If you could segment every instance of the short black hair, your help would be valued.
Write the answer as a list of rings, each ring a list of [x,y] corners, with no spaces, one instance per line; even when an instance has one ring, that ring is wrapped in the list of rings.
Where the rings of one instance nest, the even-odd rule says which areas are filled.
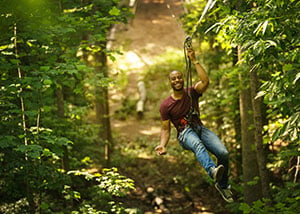
[[[173,70],[169,72],[169,78],[170,80],[170,76],[173,72],[177,72],[181,73],[182,77],[183,75],[184,77],[183,72],[177,70]]]

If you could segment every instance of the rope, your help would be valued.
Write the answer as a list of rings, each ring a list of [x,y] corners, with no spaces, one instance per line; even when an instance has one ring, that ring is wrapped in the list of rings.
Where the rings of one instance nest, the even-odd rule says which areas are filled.
[[[191,65],[191,61],[187,54],[187,50],[188,48],[192,48],[192,40],[201,22],[208,11],[208,10],[212,9],[216,2],[216,0],[208,0],[200,17],[196,24],[195,26],[194,24],[193,30],[191,36],[187,36],[184,42],[184,54],[186,66],[186,75],[187,73],[186,80],[186,84],[188,95],[190,98],[191,105],[190,106],[190,110],[187,116],[188,123],[189,122],[191,122],[192,115],[194,114],[194,110],[193,101],[190,90],[189,89],[192,85],[192,78]],[[182,26],[181,23],[178,22],[174,13],[172,9],[168,3],[167,6],[167,7],[170,11],[171,15],[176,21],[176,22],[180,28],[180,29],[184,31]],[[173,4],[174,4],[174,0],[173,0]]]
[[[184,45],[184,54],[186,66],[186,86],[188,95],[190,99],[190,108],[189,112],[187,116],[187,120],[189,124],[190,123],[192,118],[192,115],[194,111],[193,99],[191,95],[191,92],[190,87],[192,87],[192,76],[191,61],[187,54],[188,48],[191,48],[191,41],[192,43],[191,37],[187,37],[185,40]]]

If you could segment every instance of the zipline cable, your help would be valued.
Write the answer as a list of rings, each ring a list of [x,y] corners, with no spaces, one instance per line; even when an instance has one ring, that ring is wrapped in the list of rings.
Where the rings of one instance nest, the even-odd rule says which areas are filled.
[[[168,9],[170,12],[171,17],[174,18],[176,23],[178,27],[183,33],[184,34],[186,35],[186,33],[183,28],[182,24],[178,21],[178,19],[175,14],[172,8],[168,2],[166,5]],[[173,2],[174,5],[174,0],[172,0]]]
[[[191,36],[187,36],[186,39],[187,40],[191,39],[189,37],[193,38],[201,22],[205,16],[208,11],[208,10],[212,9],[217,1],[218,0],[208,0],[208,1],[205,6],[199,19],[196,24],[193,28],[192,31]],[[182,31],[186,34],[186,33],[183,29],[182,24],[178,22],[177,18],[172,8],[168,2],[166,5],[168,9],[170,12],[172,18],[174,18],[177,24]],[[172,0],[173,4],[174,6],[176,1]],[[185,6],[184,8],[185,14],[187,13],[186,10]],[[182,4],[184,4],[183,1]]]
[[[207,2],[203,11],[200,18],[199,19],[193,29],[191,36],[193,38],[194,35],[198,28],[198,27],[200,24],[202,20],[206,14],[208,10],[212,9],[216,2],[216,0],[208,0],[208,2]]]

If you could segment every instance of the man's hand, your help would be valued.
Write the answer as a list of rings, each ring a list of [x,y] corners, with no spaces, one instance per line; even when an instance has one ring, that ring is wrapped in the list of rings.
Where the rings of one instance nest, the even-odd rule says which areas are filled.
[[[192,48],[188,48],[187,50],[188,52],[188,56],[192,62],[196,60],[196,58],[194,50]]]
[[[160,155],[164,155],[168,152],[166,152],[166,148],[163,146],[160,145],[155,148],[157,154]]]

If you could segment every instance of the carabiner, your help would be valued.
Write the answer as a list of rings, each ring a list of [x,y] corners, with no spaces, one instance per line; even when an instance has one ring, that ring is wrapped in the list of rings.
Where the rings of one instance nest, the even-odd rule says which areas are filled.
[[[191,48],[192,46],[192,37],[191,36],[187,36],[185,40],[184,44],[186,48]]]

